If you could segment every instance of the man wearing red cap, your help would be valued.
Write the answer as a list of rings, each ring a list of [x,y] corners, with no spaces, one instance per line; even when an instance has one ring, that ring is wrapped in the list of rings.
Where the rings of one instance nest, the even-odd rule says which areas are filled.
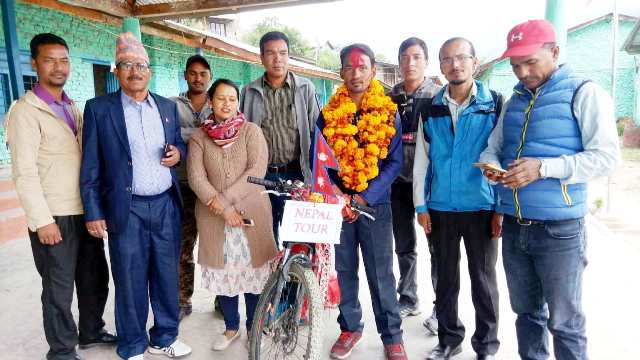
[[[508,170],[503,176],[485,171],[485,175],[493,181],[499,182],[497,211],[505,214],[503,226],[503,258],[512,309],[517,313],[516,327],[520,357],[524,359],[545,359],[549,358],[548,331],[553,335],[555,359],[587,359],[585,319],[581,303],[582,277],[586,262],[585,216],[587,212],[587,182],[594,177],[606,175],[617,165],[620,157],[612,100],[602,88],[593,82],[579,78],[568,65],[558,65],[559,50],[552,25],[545,20],[533,20],[515,26],[507,35],[507,48],[502,58],[510,58],[512,68],[519,81],[514,90],[480,160],[498,165]]]
[[[150,92],[148,86],[151,75],[148,55],[141,42],[130,33],[122,33],[117,41],[115,74],[122,89],[117,92],[89,100],[84,110],[83,153],[80,175],[80,187],[87,229],[93,237],[108,237],[110,258],[115,290],[115,317],[118,336],[117,354],[123,359],[142,360],[145,351],[155,355],[164,355],[171,358],[189,355],[192,349],[178,339],[178,276],[181,236],[182,203],[176,166],[186,156],[186,148],[181,134],[176,103]],[[153,327],[147,332],[146,327],[150,302],[153,313]]]

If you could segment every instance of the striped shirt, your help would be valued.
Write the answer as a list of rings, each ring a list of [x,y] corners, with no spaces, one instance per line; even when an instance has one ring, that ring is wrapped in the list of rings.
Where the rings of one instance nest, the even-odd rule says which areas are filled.
[[[294,83],[291,74],[288,74],[285,82],[281,88],[273,88],[268,82],[265,74],[262,79],[263,83],[265,103],[266,117],[261,123],[261,127],[268,145],[269,155],[269,164],[283,165],[299,159],[300,155],[300,137],[297,124],[294,106]]]

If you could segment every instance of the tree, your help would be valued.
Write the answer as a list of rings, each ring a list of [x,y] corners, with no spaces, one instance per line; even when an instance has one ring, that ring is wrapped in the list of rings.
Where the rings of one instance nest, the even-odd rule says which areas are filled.
[[[315,50],[297,29],[280,23],[277,17],[269,17],[254,26],[252,30],[243,36],[243,41],[255,46],[258,47],[260,38],[266,33],[270,31],[279,31],[285,33],[289,39],[289,50],[292,55],[314,58],[315,54]]]

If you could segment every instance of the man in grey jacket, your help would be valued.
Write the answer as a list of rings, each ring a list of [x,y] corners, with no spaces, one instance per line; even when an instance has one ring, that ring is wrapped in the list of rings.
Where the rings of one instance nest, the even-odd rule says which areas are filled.
[[[303,180],[308,183],[311,179],[311,173],[308,157],[312,132],[320,111],[314,85],[308,80],[294,74],[288,70],[289,52],[289,40],[284,33],[275,31],[266,33],[260,40],[261,61],[265,69],[265,74],[243,88],[241,96],[240,108],[247,120],[260,126],[268,143],[269,161],[266,177],[268,179]],[[278,240],[278,228],[281,221],[284,208],[284,200],[271,195],[274,234]]]

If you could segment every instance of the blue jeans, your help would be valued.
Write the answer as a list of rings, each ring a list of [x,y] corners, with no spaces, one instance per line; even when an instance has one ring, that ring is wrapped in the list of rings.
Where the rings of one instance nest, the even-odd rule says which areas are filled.
[[[282,196],[277,196],[273,194],[269,194],[271,205],[272,210],[273,226],[274,238],[279,249],[279,227],[282,221],[284,211],[285,201],[290,198]],[[266,172],[265,179],[273,181],[277,181],[280,179],[285,180],[289,180],[293,181],[298,180],[303,181],[304,179],[302,172],[294,172],[276,173]]]
[[[239,301],[239,296],[237,295],[232,297],[219,295],[218,298],[223,311],[223,313],[226,331],[236,331],[239,329],[240,319],[240,315],[238,311]],[[246,322],[245,324],[247,331],[251,331],[255,311],[260,295],[258,294],[244,293],[246,313]]]
[[[361,215],[355,223],[343,222],[340,243],[335,246],[336,267],[341,295],[338,320],[341,331],[362,332],[364,325],[362,321],[362,309],[358,298],[359,282],[358,272],[359,264],[359,249],[362,254],[377,329],[384,344],[402,343],[401,319],[399,313],[399,307],[396,295],[396,284],[393,272],[393,246],[391,208],[390,204],[373,205],[375,222]]]
[[[582,310],[582,277],[586,263],[586,239],[584,218],[560,221],[550,221],[528,225],[519,225],[514,217],[506,215],[503,224],[503,259],[512,309],[517,315],[516,326],[519,354],[523,360],[540,360],[549,358],[548,335],[547,328],[553,337],[555,359],[560,360],[587,359],[587,341],[585,333],[585,316]]]

